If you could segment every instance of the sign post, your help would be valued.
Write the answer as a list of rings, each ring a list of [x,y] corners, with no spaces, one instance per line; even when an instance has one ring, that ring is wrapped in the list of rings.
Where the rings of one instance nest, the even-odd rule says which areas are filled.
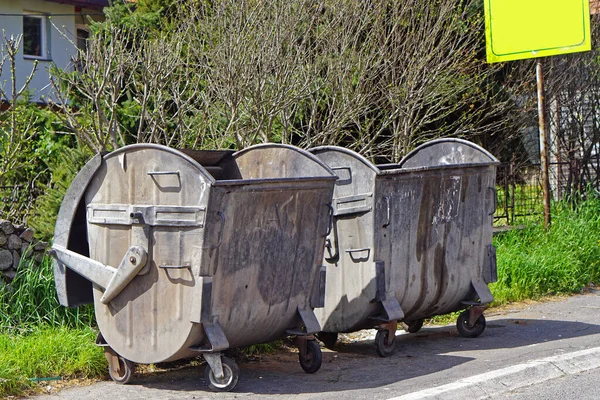
[[[484,0],[486,24],[486,55],[489,63],[550,56],[591,50],[590,23],[590,0]],[[543,67],[540,59],[536,66],[540,148],[540,159],[542,166],[542,179],[544,207],[544,224],[547,229],[551,221],[550,210],[550,190],[545,113]],[[592,0],[591,8],[593,12],[600,12],[600,0]]]

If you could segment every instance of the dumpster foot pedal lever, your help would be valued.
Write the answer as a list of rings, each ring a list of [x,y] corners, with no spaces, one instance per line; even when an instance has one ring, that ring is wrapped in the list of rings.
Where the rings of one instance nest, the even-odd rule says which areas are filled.
[[[210,322],[212,323],[207,322],[203,323],[203,328],[209,345],[190,346],[190,350],[199,352],[203,354],[207,354],[219,351],[229,349],[229,343],[222,329],[217,321]]]
[[[481,280],[472,280],[471,284],[477,295],[479,299],[479,303],[482,305],[491,303],[494,299],[492,294],[486,283]]]
[[[290,335],[304,336],[320,332],[321,331],[321,327],[312,309],[307,307],[305,308],[298,306],[298,311],[301,321],[305,329],[298,328],[294,329],[287,329],[286,333]]]
[[[395,320],[402,320],[404,317],[404,313],[396,297],[394,296],[389,296],[389,298],[385,300],[381,301],[384,313],[370,318],[377,321],[386,322],[391,322]]]

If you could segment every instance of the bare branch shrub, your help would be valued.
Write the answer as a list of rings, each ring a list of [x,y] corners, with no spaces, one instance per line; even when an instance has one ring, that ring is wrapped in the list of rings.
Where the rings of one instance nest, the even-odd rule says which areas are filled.
[[[326,144],[338,144],[353,148],[370,157],[396,161],[417,144],[437,136],[464,136],[477,139],[486,136],[512,134],[504,115],[514,109],[514,97],[495,85],[494,79],[500,67],[490,67],[482,61],[483,37],[482,7],[477,0],[390,1],[276,0],[268,2],[222,0],[209,3],[195,2],[181,6],[171,29],[145,31],[142,26],[124,29],[109,21],[93,35],[79,71],[58,74],[54,81],[61,100],[59,104],[71,129],[96,151],[133,142],[155,142],[177,147],[245,147],[254,143],[276,141],[308,147]]]

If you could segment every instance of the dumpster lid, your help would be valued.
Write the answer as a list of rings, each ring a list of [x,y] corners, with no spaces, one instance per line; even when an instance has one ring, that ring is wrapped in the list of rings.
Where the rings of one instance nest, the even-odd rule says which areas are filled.
[[[181,152],[190,157],[196,161],[203,166],[217,166],[228,159],[232,157],[235,152],[234,150],[202,150],[184,149],[180,149]]]
[[[366,166],[376,173],[380,173],[380,169],[376,165],[372,163],[366,158],[360,154],[352,150],[343,147],[337,146],[320,146],[309,149],[309,151],[315,154],[331,152],[333,151],[343,153],[361,162]]]
[[[255,145],[239,151],[232,155],[242,179],[273,179],[292,178],[299,179],[330,178],[337,179],[337,175],[323,162],[311,153],[307,151],[291,145],[283,144],[266,143]]]
[[[176,149],[159,144],[145,143],[138,143],[140,144],[135,144],[124,146],[106,154],[103,159],[107,160],[114,157],[121,157],[132,151],[137,151],[147,149],[153,149],[170,153],[193,165],[202,175],[209,184],[213,184],[217,181],[210,167],[214,166],[213,161],[225,159],[230,151],[224,150],[213,151],[205,150],[200,150],[196,151],[192,150],[184,150]],[[205,162],[208,164],[201,164]]]
[[[431,167],[464,164],[498,164],[499,160],[486,150],[479,146],[473,143],[463,139],[453,138],[443,138],[434,140],[424,143],[410,152],[398,163],[398,167],[405,168]]]

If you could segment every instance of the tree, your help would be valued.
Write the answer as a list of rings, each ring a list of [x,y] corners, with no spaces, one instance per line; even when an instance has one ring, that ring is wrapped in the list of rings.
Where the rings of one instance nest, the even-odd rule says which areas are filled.
[[[276,0],[272,2],[221,0],[210,2],[141,1],[136,12],[122,6],[94,29],[87,52],[81,55],[82,69],[74,72],[57,72],[54,83],[61,100],[58,105],[74,132],[94,150],[99,151],[132,142],[155,142],[177,147],[245,147],[254,143],[274,141],[298,144],[303,147],[325,144],[341,144],[355,149],[369,157],[397,161],[408,151],[423,141],[440,136],[462,136],[470,138],[511,133],[503,117],[515,109],[514,94],[498,89],[494,77],[500,67],[490,67],[482,61],[483,37],[482,7],[477,0],[392,1]],[[152,23],[144,15],[154,14],[164,12],[162,22]]]

